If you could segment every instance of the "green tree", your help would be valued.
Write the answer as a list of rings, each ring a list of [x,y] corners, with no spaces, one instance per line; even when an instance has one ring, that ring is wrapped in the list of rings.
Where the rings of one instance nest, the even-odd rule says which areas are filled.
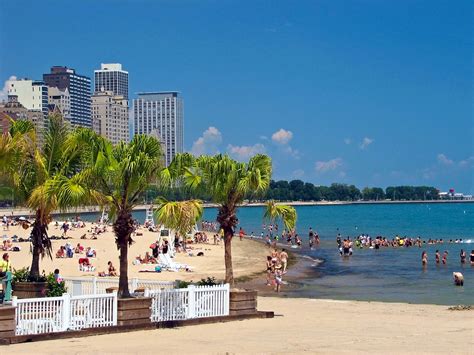
[[[52,212],[57,209],[63,210],[69,207],[77,206],[91,199],[90,191],[85,188],[80,170],[80,151],[76,149],[69,149],[69,143],[78,131],[72,132],[67,122],[59,115],[49,115],[48,120],[48,125],[44,132],[44,143],[42,147],[38,147],[36,143],[36,136],[31,122],[21,121],[13,122],[9,133],[2,136],[2,143],[0,143],[0,158],[4,167],[2,173],[7,175],[15,190],[15,197],[35,212],[35,220],[32,226],[31,236],[32,250],[32,261],[30,271],[31,279],[39,279],[39,260],[46,255],[51,256],[51,243],[47,232]]]
[[[132,214],[133,208],[142,201],[141,197],[149,184],[154,181],[162,168],[162,151],[159,141],[153,137],[144,135],[136,135],[130,143],[121,142],[114,146],[105,139],[88,130],[82,130],[82,136],[76,141],[80,145],[88,143],[89,148],[84,153],[85,165],[82,173],[91,189],[96,192],[98,200],[109,206],[111,218],[115,220],[113,226],[116,244],[120,254],[119,297],[124,298],[130,297],[128,285],[128,248],[133,242],[131,235],[134,230]]]
[[[224,281],[234,284],[231,243],[238,220],[236,214],[239,206],[246,196],[262,196],[269,186],[272,172],[271,160],[268,156],[259,154],[251,158],[248,163],[237,162],[226,155],[202,156],[196,158],[189,154],[178,154],[167,169],[162,170],[162,180],[179,180],[187,187],[194,190],[204,187],[211,197],[211,200],[219,205],[218,210],[217,221],[224,232],[224,241],[225,251],[224,256],[226,273]]]

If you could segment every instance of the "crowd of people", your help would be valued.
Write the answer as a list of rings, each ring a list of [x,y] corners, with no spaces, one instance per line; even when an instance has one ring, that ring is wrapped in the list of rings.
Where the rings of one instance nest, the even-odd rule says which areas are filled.
[[[267,278],[266,282],[267,286],[273,286],[276,292],[281,292],[281,286],[284,282],[283,281],[283,276],[287,271],[288,261],[289,257],[287,252],[283,249],[279,251],[276,249],[272,249],[271,254],[267,256],[266,265]]]

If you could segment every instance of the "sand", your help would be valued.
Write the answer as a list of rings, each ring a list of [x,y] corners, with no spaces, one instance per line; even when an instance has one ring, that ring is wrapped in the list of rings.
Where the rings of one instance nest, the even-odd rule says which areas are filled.
[[[44,270],[46,273],[53,272],[55,268],[59,269],[62,277],[74,277],[97,276],[99,271],[107,271],[107,262],[111,260],[113,264],[119,271],[119,252],[116,247],[114,234],[110,225],[107,232],[99,235],[97,240],[81,240],[80,237],[85,233],[89,239],[91,234],[87,232],[93,224],[87,221],[86,228],[77,228],[66,233],[73,239],[63,240],[52,240],[53,249],[53,259],[46,257],[40,261],[40,270]],[[132,265],[132,261],[139,254],[143,257],[147,251],[151,253],[150,245],[158,239],[158,234],[142,228],[143,235],[133,237],[135,243],[129,248],[129,277],[136,277],[141,279],[162,280],[188,280],[198,281],[209,276],[214,277],[219,280],[224,279],[225,272],[224,261],[224,248],[223,243],[214,246],[212,236],[210,244],[199,244],[191,245],[193,256],[178,252],[174,260],[180,263],[189,265],[193,268],[193,272],[179,271],[180,272],[139,273],[140,270],[154,270],[155,265],[151,264]],[[252,240],[241,241],[234,237],[232,250],[234,271],[234,278],[243,277],[265,270],[265,262],[268,249],[262,244]],[[75,254],[73,258],[54,258],[54,256],[61,245],[65,245],[66,241],[75,246],[79,243],[85,247],[91,247],[97,251],[97,258],[90,258],[92,265],[96,267],[96,272],[79,272],[78,258],[86,255]],[[23,249],[19,252],[9,252],[12,265],[14,269],[30,266],[31,262],[30,243],[13,243]],[[6,235],[10,237],[16,234],[19,237],[28,238],[32,228],[25,230],[18,226],[12,226],[9,231],[2,231],[0,235]],[[61,230],[52,223],[49,227],[49,235],[61,236]],[[205,254],[201,257],[195,256],[201,251]]]
[[[260,310],[275,310],[276,316],[272,319],[260,319],[192,326],[172,329],[161,329],[91,337],[20,344],[0,348],[2,354],[47,353],[66,353],[71,354],[104,353],[178,353],[182,354],[199,353],[207,354],[242,353],[378,353],[435,353],[472,354],[474,345],[474,311],[449,311],[446,306],[367,302],[339,301],[308,299],[260,297],[258,301]]]

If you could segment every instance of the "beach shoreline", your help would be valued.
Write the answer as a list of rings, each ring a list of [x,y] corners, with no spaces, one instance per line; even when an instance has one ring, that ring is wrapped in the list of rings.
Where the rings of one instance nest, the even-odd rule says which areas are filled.
[[[474,199],[470,200],[423,200],[401,201],[382,200],[380,201],[279,201],[278,204],[283,204],[291,206],[335,206],[356,205],[360,205],[409,204],[435,204],[470,203],[474,203]],[[102,213],[102,208],[99,206],[85,206],[67,210],[65,211],[54,211],[51,215],[72,215],[86,213]],[[33,211],[23,207],[2,207],[0,210],[0,215],[12,216],[16,217],[25,216],[33,216]],[[250,202],[239,205],[239,207],[260,207],[265,206],[266,202]],[[134,207],[133,211],[144,211],[154,204],[142,204]],[[213,203],[203,203],[203,208],[216,208],[220,205]]]

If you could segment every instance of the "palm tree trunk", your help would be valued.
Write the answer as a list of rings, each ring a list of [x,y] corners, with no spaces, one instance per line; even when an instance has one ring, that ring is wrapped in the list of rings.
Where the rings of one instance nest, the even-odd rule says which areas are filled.
[[[233,268],[232,263],[232,249],[231,251],[233,232],[232,228],[226,227],[224,227],[224,241],[225,253],[224,258],[225,256],[225,270],[226,268],[225,277],[225,282],[228,283],[232,286],[234,286]]]
[[[32,248],[32,261],[30,269],[30,276],[35,279],[39,278],[39,266],[40,254],[38,246],[33,243]]]
[[[127,298],[131,297],[129,290],[128,283],[128,244],[126,243],[120,246],[120,266],[119,285],[119,289],[118,296],[121,298]]]
[[[30,237],[31,237],[32,251],[32,261],[30,269],[30,275],[31,279],[36,280],[40,277],[39,265],[40,257],[47,253],[51,258],[51,242],[48,237],[47,230],[47,222],[46,224],[42,217],[43,214],[41,210],[37,210],[36,213],[35,220]]]
[[[118,211],[117,219],[113,225],[114,232],[116,237],[116,243],[120,252],[120,264],[119,287],[118,296],[121,298],[130,298],[131,296],[129,291],[128,282],[128,248],[132,241],[131,236],[132,231],[133,233],[133,221],[132,216],[130,212],[126,210]]]

